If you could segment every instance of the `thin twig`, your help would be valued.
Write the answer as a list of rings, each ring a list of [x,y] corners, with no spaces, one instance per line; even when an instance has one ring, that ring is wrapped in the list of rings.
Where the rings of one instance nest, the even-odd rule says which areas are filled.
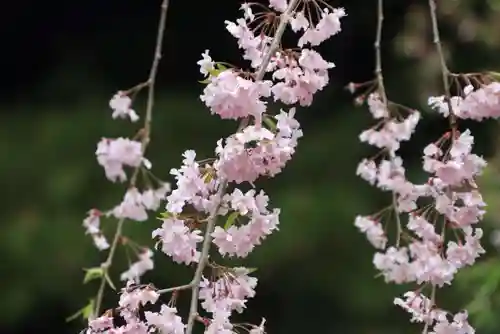
[[[192,283],[192,293],[190,307],[190,311],[186,330],[185,334],[192,334],[194,324],[198,315],[199,284],[201,282],[203,271],[208,261],[208,258],[212,237],[211,235],[215,227],[215,224],[222,197],[226,191],[227,183],[224,179],[219,185],[217,196],[218,204],[211,214],[208,220],[200,257]],[[263,79],[272,57],[275,53],[279,46],[286,27],[295,8],[299,0],[291,0],[286,11],[281,14],[280,22],[274,35],[272,43],[264,56],[260,67],[256,75],[255,81],[259,81]],[[248,125],[249,118],[246,118],[239,124],[238,131],[242,129]]]
[[[142,156],[145,152],[150,141],[151,132],[152,114],[154,102],[154,94],[155,82],[161,57],[161,53],[163,46],[163,38],[165,30],[167,13],[169,4],[169,0],[163,0],[161,6],[160,20],[158,25],[157,36],[153,60],[147,82],[148,90],[148,94],[142,139]],[[117,227],[109,253],[107,259],[102,265],[103,273],[96,299],[95,308],[93,316],[97,317],[99,314],[106,284],[106,278],[113,261],[114,257],[122,232],[124,223],[126,219],[122,218],[117,222]],[[130,187],[134,187],[136,183],[141,166],[136,167],[130,180]]]
[[[441,72],[443,86],[445,94],[445,98],[448,106],[449,112],[449,120],[450,126],[452,133],[452,140],[454,140],[456,135],[457,129],[457,123],[455,114],[454,114],[451,102],[451,95],[449,79],[450,72],[448,68],[446,63],[442,45],[441,43],[439,30],[438,25],[436,4],[435,0],[428,0],[429,7],[432,27],[433,41],[436,47],[437,52],[439,57]]]
[[[386,106],[387,104],[387,99],[382,71],[381,49],[382,31],[384,18],[383,5],[383,0],[378,0],[377,5],[377,21],[376,36],[374,44],[376,62],[375,65],[375,74],[378,86],[382,100]]]
[[[187,284],[170,288],[162,289],[157,291],[157,293],[162,294],[184,290],[186,290],[192,288],[192,283],[188,283],[190,284]]]

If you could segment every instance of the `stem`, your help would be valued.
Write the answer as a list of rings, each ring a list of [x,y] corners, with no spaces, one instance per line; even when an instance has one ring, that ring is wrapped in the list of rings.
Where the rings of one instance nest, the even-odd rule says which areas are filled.
[[[154,94],[155,82],[161,57],[161,53],[163,45],[163,40],[166,23],[167,12],[169,4],[169,0],[162,0],[160,18],[158,26],[156,43],[153,60],[147,81],[148,93],[142,140],[142,156],[145,152],[150,141],[151,132],[152,114],[154,102]],[[106,284],[106,277],[109,273],[109,268],[111,267],[118,244],[119,241],[122,234],[123,226],[126,219],[123,218],[118,221],[116,230],[108,256],[105,262],[101,265],[103,269],[103,276],[101,280],[99,289],[97,294],[95,308],[93,316],[97,317],[99,314]],[[130,180],[130,187],[135,187],[135,185],[142,165],[136,167]]]
[[[435,0],[428,0],[430,12],[431,21],[432,25],[433,43],[435,44],[436,48],[439,58],[441,70],[442,81],[445,93],[445,96],[447,103],[449,111],[449,120],[450,126],[452,133],[452,139],[454,141],[457,130],[457,124],[456,117],[454,113],[452,108],[451,99],[450,84],[448,79],[450,72],[446,64],[443,50],[441,42],[437,19],[437,15],[436,4]]]
[[[189,316],[185,334],[192,334],[194,324],[198,315],[199,284],[201,282],[203,271],[208,261],[209,251],[212,239],[211,235],[214,229],[217,216],[222,201],[221,200],[226,191],[227,185],[227,181],[223,180],[219,185],[219,188],[217,194],[218,200],[218,204],[211,213],[211,214],[208,220],[200,257],[192,282],[190,283],[192,291]],[[260,67],[256,75],[255,81],[259,81],[263,79],[272,57],[275,53],[279,46],[283,35],[291,15],[295,8],[299,0],[291,0],[285,12],[282,13],[279,25],[275,33],[272,43],[264,56]],[[244,118],[241,122],[238,128],[240,130],[247,126],[250,118]]]

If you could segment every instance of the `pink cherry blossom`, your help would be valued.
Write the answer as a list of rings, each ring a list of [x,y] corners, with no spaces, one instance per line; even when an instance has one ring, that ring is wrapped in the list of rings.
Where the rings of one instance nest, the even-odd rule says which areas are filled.
[[[211,82],[205,87],[203,95],[200,98],[212,112],[212,114],[217,114],[223,119],[236,119],[251,116],[258,118],[266,111],[266,104],[261,98],[270,96],[272,82],[268,81],[261,81],[257,82],[243,78],[239,74],[232,70],[225,70],[216,76],[211,78]]]
[[[124,118],[129,117],[132,122],[135,122],[139,120],[139,117],[135,111],[131,108],[132,100],[126,95],[122,92],[117,92],[112,98],[109,103],[110,108],[113,109],[112,119],[119,118]]]
[[[120,279],[123,281],[137,281],[145,272],[154,269],[154,263],[152,259],[154,253],[149,249],[147,249],[138,255],[138,260],[130,265],[129,269],[121,274]]]
[[[163,219],[163,223],[161,227],[153,231],[152,236],[160,238],[161,246],[161,250],[166,254],[172,257],[175,262],[189,264],[192,262],[198,262],[200,253],[196,248],[198,243],[202,241],[201,231],[196,229],[191,231],[185,225],[184,221],[177,219]]]
[[[124,166],[137,167],[143,162],[142,144],[139,142],[130,140],[125,138],[109,139],[103,138],[99,143],[96,152],[97,159],[99,164],[104,167],[107,179],[113,182],[119,181],[121,182],[125,181],[127,177],[123,169]]]

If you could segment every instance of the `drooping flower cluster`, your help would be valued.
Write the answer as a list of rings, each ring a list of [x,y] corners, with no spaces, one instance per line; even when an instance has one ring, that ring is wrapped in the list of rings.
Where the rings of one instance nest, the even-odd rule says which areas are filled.
[[[399,306],[412,315],[411,321],[429,324],[434,324],[432,331],[428,332],[431,334],[472,334],[476,332],[469,324],[467,319],[468,315],[466,311],[460,312],[454,315],[451,315],[447,312],[441,309],[433,307],[435,302],[419,293],[409,291],[404,294],[404,299],[398,298],[394,300],[395,305]]]
[[[122,289],[117,311],[123,320],[124,325],[115,325],[114,316],[111,311],[97,318],[90,321],[86,334],[123,333],[146,334],[156,331],[161,333],[178,334],[184,333],[185,327],[180,316],[178,316],[175,308],[168,307],[167,305],[161,305],[160,312],[152,312],[148,311],[144,312],[144,321],[140,316],[140,309],[147,304],[156,304],[160,295],[156,289],[148,285],[144,286],[136,286],[132,281],[128,281],[126,288]]]
[[[233,325],[229,320],[232,311],[243,312],[247,299],[253,297],[255,293],[254,289],[257,283],[257,279],[253,277],[248,276],[249,271],[245,268],[234,268],[230,271],[222,273],[221,277],[214,281],[211,281],[205,278],[200,283],[200,294],[201,306],[208,312],[213,314],[213,319],[207,328],[207,332],[212,333],[233,333]],[[256,332],[256,326],[252,328]]]
[[[204,218],[217,207],[219,215],[233,216],[235,221],[248,221],[245,225],[233,224],[224,228],[217,226],[214,232],[215,242],[223,254],[244,256],[278,225],[278,210],[269,211],[266,207],[268,198],[262,191],[257,194],[253,189],[245,193],[236,188],[231,194],[226,194],[219,200],[215,194],[222,180],[239,184],[246,182],[251,183],[261,176],[273,176],[280,172],[294,153],[297,141],[303,134],[295,117],[295,107],[288,112],[283,111],[272,118],[266,115],[267,102],[262,98],[272,96],[278,100],[283,96],[283,80],[289,87],[287,104],[291,104],[303,99],[300,94],[311,96],[328,82],[327,70],[334,65],[326,62],[316,51],[305,49],[298,53],[290,50],[274,50],[266,65],[262,63],[272,44],[273,36],[267,36],[264,31],[257,35],[249,26],[254,23],[255,16],[249,3],[241,6],[245,16],[235,22],[226,22],[227,30],[238,39],[238,45],[246,52],[244,58],[250,60],[254,68],[264,67],[267,72],[273,72],[272,76],[277,82],[256,78],[254,74],[232,68],[214,72],[218,65],[211,58],[207,49],[199,62],[201,73],[209,76],[207,85],[201,98],[212,112],[223,118],[241,119],[251,117],[255,123],[224,139],[219,140],[214,161],[203,165],[195,161],[195,151],[185,151],[182,168],[170,171],[176,178],[177,186],[167,198],[167,212],[174,216],[164,219],[164,226],[154,232],[155,236],[160,236],[164,251],[167,238],[178,245],[165,252],[170,255],[183,253],[185,257],[182,261],[189,263],[196,260],[195,246],[200,240],[196,228]],[[184,239],[184,246],[180,244],[181,238],[174,237],[182,217],[188,217],[184,221],[190,228],[188,233],[194,236]],[[330,25],[323,23],[314,28],[320,35],[328,37],[340,31],[340,25],[332,31]],[[295,1],[295,7],[302,10],[290,11],[291,18],[289,24],[297,17],[304,16],[307,2]],[[282,11],[287,2],[271,3],[271,7]],[[189,207],[202,216],[191,215],[184,210]],[[185,248],[193,252],[175,252],[174,248]],[[340,9],[335,12],[338,18],[346,14]],[[323,19],[335,14],[324,12]]]
[[[480,174],[486,165],[485,160],[472,152],[474,139],[468,129],[460,133],[456,129],[446,133],[437,140],[426,146],[422,154],[423,170],[429,174],[427,181],[422,184],[416,184],[406,178],[402,158],[396,155],[402,140],[409,140],[420,116],[416,111],[402,122],[394,122],[387,104],[382,103],[377,95],[371,95],[367,101],[372,117],[382,119],[376,128],[364,131],[360,137],[361,141],[383,149],[380,160],[365,159],[358,165],[357,174],[368,182],[384,191],[392,191],[394,200],[391,208],[370,216],[357,216],[355,224],[367,237],[373,246],[381,251],[374,254],[373,263],[387,281],[399,284],[413,282],[423,287],[431,285],[432,289],[450,284],[458,270],[463,267],[472,265],[479,256],[485,252],[480,243],[484,231],[475,225],[483,218],[485,205],[474,179]],[[432,333],[475,333],[466,321],[467,314],[459,314],[450,322],[446,312],[435,307],[435,300],[429,300],[419,291],[406,293],[407,300],[403,302],[398,298],[394,301],[412,314],[414,321],[427,322],[433,329]],[[390,245],[383,225],[392,224],[384,217],[388,210],[393,210],[397,226],[397,236],[394,245]],[[446,115],[447,104],[443,104],[444,97],[430,99],[429,103],[435,107],[438,103],[442,113]],[[451,238],[447,230],[453,230],[452,235],[456,238]],[[459,107],[456,97],[454,107]]]

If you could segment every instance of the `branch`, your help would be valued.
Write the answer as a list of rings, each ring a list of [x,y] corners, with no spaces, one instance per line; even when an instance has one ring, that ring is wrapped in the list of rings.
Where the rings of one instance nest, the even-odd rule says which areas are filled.
[[[227,186],[227,181],[223,180],[219,185],[219,188],[216,196],[218,203],[213,209],[209,217],[206,228],[202,249],[194,277],[190,284],[192,291],[189,315],[186,334],[191,334],[196,318],[198,314],[197,310],[199,297],[199,287],[202,277],[204,269],[208,261],[210,246],[212,241],[212,237],[211,235],[215,227],[216,220],[222,201],[222,197],[224,196]]]
[[[192,295],[190,306],[190,311],[187,325],[186,334],[192,334],[194,324],[198,315],[199,284],[201,282],[203,271],[208,260],[209,251],[212,239],[211,235],[214,229],[217,216],[222,200],[222,196],[225,194],[227,186],[227,181],[223,180],[220,184],[217,194],[218,200],[218,204],[211,213],[207,223],[204,240],[200,257],[194,277],[191,283]],[[285,12],[281,14],[280,22],[270,46],[263,58],[261,65],[254,80],[259,81],[263,79],[272,57],[275,53],[279,46],[283,35],[290,18],[299,0],[291,0]],[[250,118],[244,118],[237,129],[240,130],[247,126]]]
[[[376,36],[374,44],[375,54],[375,74],[378,87],[381,98],[383,103],[387,108],[388,100],[386,93],[382,71],[381,42],[382,38],[382,32],[384,17],[384,9],[383,11],[384,4],[383,0],[377,0],[377,19]],[[392,195],[392,205],[394,209],[395,216],[397,227],[397,236],[396,247],[399,247],[400,241],[400,237],[402,232],[402,228],[400,216],[398,211],[397,198],[397,194],[393,190]]]
[[[452,133],[452,140],[454,140],[456,135],[457,127],[457,123],[455,114],[454,114],[451,102],[451,97],[450,84],[448,79],[450,72],[446,64],[443,50],[441,42],[437,19],[437,15],[436,4],[435,0],[428,0],[429,5],[432,27],[433,41],[436,47],[439,58],[441,70],[442,81],[445,93],[445,99],[446,99],[449,111],[449,120],[450,126]]]
[[[383,9],[383,0],[377,0],[377,19],[376,36],[374,44],[376,62],[375,66],[375,70],[374,70],[378,86],[382,100],[386,106],[387,104],[387,99],[382,71],[381,50],[382,31],[383,25],[384,16]]]
[[[149,74],[147,82],[148,90],[148,94],[145,119],[144,124],[142,140],[142,151],[143,157],[150,141],[152,117],[152,113],[154,102],[154,94],[155,82],[161,57],[161,53],[163,45],[163,38],[165,30],[167,13],[169,4],[169,0],[162,0],[160,18],[157,33],[156,43],[152,65]],[[101,280],[99,289],[97,294],[95,308],[93,316],[97,317],[99,314],[106,284],[106,277],[107,277],[114,258],[115,253],[121,236],[125,219],[123,218],[117,222],[117,227],[107,259],[102,265],[103,271],[103,276]],[[130,181],[130,187],[134,187],[136,183],[141,166],[137,166],[134,171]]]

